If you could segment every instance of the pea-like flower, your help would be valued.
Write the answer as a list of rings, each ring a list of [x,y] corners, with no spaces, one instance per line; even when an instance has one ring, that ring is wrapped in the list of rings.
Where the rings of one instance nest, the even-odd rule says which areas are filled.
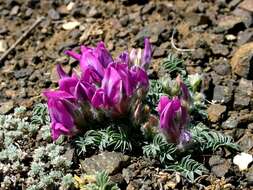
[[[131,70],[127,64],[121,63],[112,63],[106,69],[104,79],[103,77],[101,88],[97,90],[92,100],[92,105],[97,108],[101,107],[111,111],[117,115],[126,113],[129,109],[131,97],[136,93],[139,88],[147,88],[148,84],[148,77],[146,73],[142,69],[134,67]]]
[[[110,54],[105,47],[104,42],[99,42],[96,48],[90,48],[83,46],[81,46],[81,54],[69,50],[65,51],[66,54],[72,57],[80,62],[81,71],[87,74],[88,72],[91,78],[94,82],[100,83],[104,75],[105,68],[107,67],[109,63],[113,62],[113,60]]]
[[[175,97],[172,99],[170,99],[166,96],[162,96],[160,99],[157,110],[160,116],[160,128],[162,132],[167,136],[170,141],[178,144],[182,144],[188,142],[190,139],[190,134],[187,130],[187,126],[189,121],[188,110],[181,104],[181,100],[177,97]]]
[[[48,91],[44,92],[44,96],[46,96],[48,100],[48,106],[49,112],[51,119],[51,132],[53,140],[55,140],[62,134],[66,135],[70,135],[74,134],[76,130],[75,123],[75,113],[73,113],[77,110],[76,101],[75,97],[68,93],[63,91]]]

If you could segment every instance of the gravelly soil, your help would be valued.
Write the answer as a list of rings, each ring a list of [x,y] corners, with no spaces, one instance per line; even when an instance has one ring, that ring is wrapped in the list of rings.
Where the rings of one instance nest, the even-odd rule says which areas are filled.
[[[63,54],[64,50],[77,47],[79,44],[94,45],[100,40],[104,40],[109,50],[115,55],[127,48],[143,46],[143,36],[149,36],[154,49],[153,54],[154,59],[150,68],[150,76],[156,76],[160,62],[169,53],[173,53],[183,58],[188,73],[199,73],[205,76],[206,91],[208,100],[214,102],[208,106],[208,115],[210,126],[233,136],[242,147],[242,151],[253,154],[253,138],[252,134],[253,124],[253,11],[253,0],[215,0],[211,1],[191,0],[178,0],[172,1],[162,0],[144,1],[124,0],[104,1],[100,0],[74,1],[67,0],[63,1],[37,0],[0,0],[0,56],[41,16],[46,17],[8,56],[0,65],[0,113],[5,114],[13,111],[14,107],[21,105],[31,109],[34,104],[43,100],[41,93],[43,89],[57,87],[57,79],[55,65],[60,62],[68,72],[77,67],[77,63]],[[235,167],[224,173],[225,179],[213,170],[213,178],[209,180],[216,184],[221,184],[220,187],[208,186],[207,189],[224,189],[223,185],[231,182],[233,186],[227,188],[244,189],[249,188],[252,183],[252,167],[244,173],[239,173]],[[171,42],[172,33],[175,28],[174,42],[177,48],[186,49],[193,49],[193,51],[179,51],[174,48]],[[129,189],[136,189],[133,184],[138,182],[131,181]],[[227,155],[218,155],[225,158]],[[201,188],[198,184],[195,188]]]

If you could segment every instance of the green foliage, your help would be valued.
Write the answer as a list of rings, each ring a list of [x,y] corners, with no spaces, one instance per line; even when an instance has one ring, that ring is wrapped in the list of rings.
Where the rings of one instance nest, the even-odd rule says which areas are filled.
[[[235,150],[239,150],[239,146],[236,144],[234,142],[232,138],[233,137],[228,136],[216,131],[212,131],[206,127],[206,126],[201,123],[199,123],[199,124],[191,129],[191,132],[193,140],[198,143],[198,145],[201,151],[208,150],[216,151],[219,147],[225,147],[230,148]]]
[[[202,175],[203,173],[207,173],[208,171],[204,166],[204,165],[190,158],[191,156],[189,155],[182,158],[181,161],[174,163],[176,164],[167,165],[166,168],[170,171],[175,171],[180,172],[180,174],[190,181],[192,184],[194,181],[196,173],[198,175]]]
[[[166,95],[163,90],[163,87],[160,80],[149,80],[149,90],[147,96],[147,103],[149,104],[153,111],[154,110],[155,110],[159,101],[159,100],[162,95]]]
[[[164,137],[160,134],[157,134],[154,138],[152,143],[151,143],[147,145],[143,146],[143,153],[146,157],[153,158],[160,160],[161,163],[166,163],[166,162],[174,160],[172,156],[175,152],[176,150],[176,146],[177,145],[168,143]]]
[[[84,174],[80,177],[76,176],[74,178],[76,182],[75,183],[76,188],[82,190],[120,190],[116,184],[110,181],[110,179],[106,171],[101,171],[103,172],[99,172],[95,175],[90,175]]]
[[[50,120],[49,114],[48,113],[47,106],[44,104],[40,103],[36,105],[35,104],[33,111],[32,110],[33,114],[31,119],[31,123],[33,124],[37,124],[44,125],[49,124]]]
[[[115,150],[119,150],[123,152],[130,151],[132,150],[132,145],[126,132],[120,128],[115,129],[117,128],[108,127],[107,129],[97,130],[99,131],[91,130],[87,131],[83,137],[79,137],[79,139],[75,141],[79,149],[79,155],[82,154],[86,154],[89,150],[93,150],[97,149],[101,150],[110,149]]]
[[[170,53],[167,57],[168,58],[165,58],[161,65],[164,71],[172,76],[175,76],[175,74],[181,74],[185,75],[185,71],[183,65],[183,60],[178,58],[177,57],[177,56]]]

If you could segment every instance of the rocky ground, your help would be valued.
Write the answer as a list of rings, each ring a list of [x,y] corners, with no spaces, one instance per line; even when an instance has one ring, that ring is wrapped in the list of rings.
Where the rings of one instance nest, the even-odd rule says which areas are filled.
[[[57,87],[56,63],[64,64],[64,69],[69,72],[77,66],[76,62],[63,54],[64,50],[76,47],[80,44],[95,45],[97,41],[103,40],[111,52],[116,55],[127,47],[142,47],[144,36],[149,36],[153,47],[153,59],[150,71],[150,76],[156,76],[159,69],[159,63],[170,53],[176,54],[185,60],[184,64],[188,73],[199,73],[205,75],[205,91],[209,102],[207,111],[210,127],[219,130],[234,137],[235,141],[241,146],[243,152],[253,154],[253,7],[253,0],[215,0],[211,1],[189,0],[177,0],[173,1],[161,0],[146,1],[142,0],[116,0],[112,1],[94,0],[85,1],[79,0],[75,1],[67,0],[63,1],[37,0],[0,0],[0,56],[35,22],[38,17],[44,17],[41,23],[30,32],[0,64],[0,114],[7,114],[13,112],[14,108],[21,105],[31,110],[34,104],[45,101],[41,95],[42,89]],[[253,165],[246,172],[239,172],[226,153],[215,152],[208,161],[213,175],[200,177],[196,184],[187,186],[176,174],[170,175],[156,168],[152,162],[139,158],[132,158],[120,155],[106,155],[120,159],[113,162],[114,168],[110,168],[110,172],[122,186],[127,186],[127,190],[138,189],[160,189],[159,185],[169,180],[168,188],[175,188],[178,183],[185,184],[176,188],[193,189],[249,189],[253,182]],[[171,43],[172,35],[174,28],[176,32]],[[179,49],[175,49],[174,45]],[[105,152],[101,154],[109,154]]]

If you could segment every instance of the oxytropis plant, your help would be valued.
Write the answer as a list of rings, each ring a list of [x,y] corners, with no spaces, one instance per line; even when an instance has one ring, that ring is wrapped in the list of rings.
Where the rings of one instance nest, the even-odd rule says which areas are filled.
[[[123,152],[132,151],[135,155],[134,149],[142,149],[145,156],[157,159],[167,168],[181,172],[188,179],[193,180],[195,174],[201,174],[202,171],[206,171],[205,167],[185,154],[187,147],[193,147],[189,152],[189,154],[195,151],[203,151],[207,149],[215,150],[218,146],[227,146],[235,148],[231,138],[225,138],[220,134],[206,130],[206,128],[191,122],[192,114],[194,109],[200,110],[197,106],[203,104],[204,95],[198,91],[201,81],[201,76],[187,76],[179,66],[182,62],[173,57],[169,57],[163,65],[166,73],[163,78],[156,80],[149,80],[147,71],[151,61],[152,49],[148,39],[144,38],[144,50],[138,49],[132,49],[129,54],[127,51],[121,53],[117,58],[113,58],[105,46],[103,42],[98,43],[96,48],[81,46],[79,54],[68,49],[65,53],[78,61],[80,66],[80,72],[73,72],[70,76],[65,72],[60,65],[57,65],[57,70],[60,77],[58,90],[48,90],[43,93],[47,100],[51,121],[51,132],[53,140],[57,140],[60,135],[75,136],[80,137],[76,142],[80,154],[84,155],[95,149],[100,149],[119,150]],[[174,78],[172,72],[177,74]],[[177,162],[175,158],[182,160]]]

